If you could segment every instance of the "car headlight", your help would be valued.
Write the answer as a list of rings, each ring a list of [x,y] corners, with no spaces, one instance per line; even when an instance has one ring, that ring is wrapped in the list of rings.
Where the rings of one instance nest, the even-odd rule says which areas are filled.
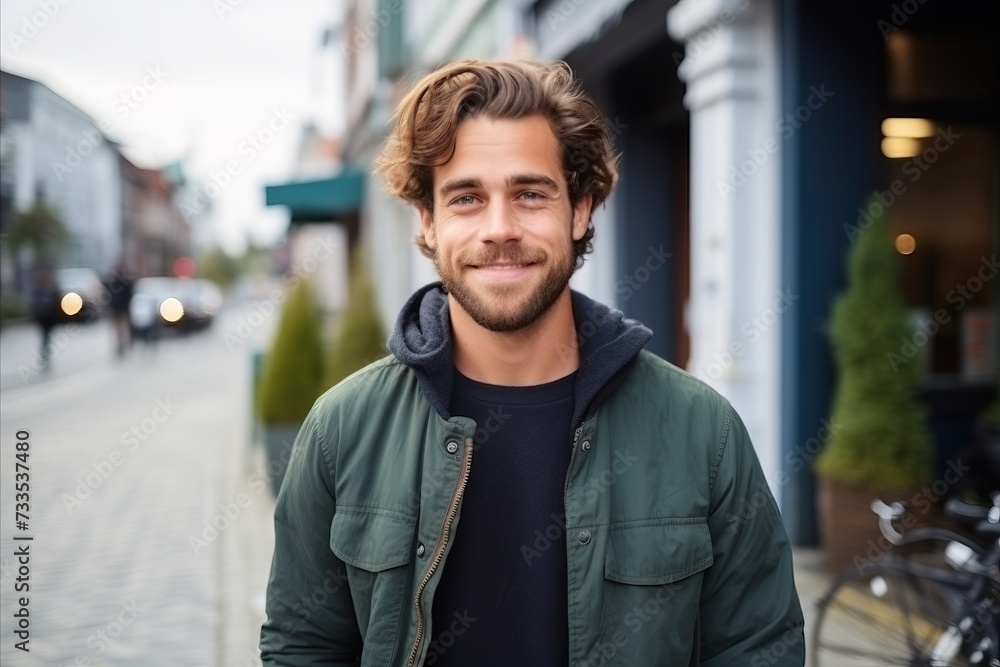
[[[169,297],[160,304],[159,311],[164,320],[169,323],[177,323],[184,315],[184,308],[180,300],[174,297]]]
[[[79,313],[83,306],[83,300],[81,296],[75,292],[69,292],[63,296],[60,302],[60,308],[67,316],[73,316]]]

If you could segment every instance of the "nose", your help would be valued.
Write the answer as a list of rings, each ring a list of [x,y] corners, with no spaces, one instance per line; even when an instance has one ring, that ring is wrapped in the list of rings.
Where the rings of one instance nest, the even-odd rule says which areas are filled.
[[[515,212],[502,200],[494,199],[483,213],[478,237],[481,242],[486,243],[490,242],[500,245],[513,241],[520,241],[523,236],[523,231],[516,218]]]

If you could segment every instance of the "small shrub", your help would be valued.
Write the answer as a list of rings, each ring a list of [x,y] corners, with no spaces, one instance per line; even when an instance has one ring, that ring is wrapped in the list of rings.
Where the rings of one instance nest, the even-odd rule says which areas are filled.
[[[292,289],[283,308],[276,335],[265,358],[256,398],[259,419],[266,424],[294,424],[302,422],[316,399],[322,391],[323,359],[322,326],[315,296],[307,281],[303,280]]]
[[[816,472],[829,480],[852,486],[864,486],[891,491],[912,489],[930,479],[932,450],[924,411],[916,399],[921,370],[917,362],[892,364],[890,354],[899,355],[901,344],[913,336],[913,328],[901,294],[898,271],[899,258],[893,246],[884,212],[856,241],[848,256],[848,287],[834,302],[829,332],[839,374],[833,402],[832,419],[837,428],[817,460]]]
[[[333,386],[351,374],[386,355],[386,334],[377,310],[373,286],[366,267],[363,248],[357,247],[353,253],[350,289],[348,303],[341,317],[328,359],[325,386]]]

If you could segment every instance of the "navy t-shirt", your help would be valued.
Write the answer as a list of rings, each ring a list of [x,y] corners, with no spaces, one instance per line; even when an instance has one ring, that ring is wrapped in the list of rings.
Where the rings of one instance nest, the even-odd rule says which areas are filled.
[[[434,598],[430,643],[425,664],[432,667],[536,665],[568,665],[567,572],[563,494],[572,445],[572,421],[576,373],[547,384],[525,387],[503,387],[474,381],[456,372],[450,412],[475,419],[477,426],[471,472],[463,501],[458,528]]]

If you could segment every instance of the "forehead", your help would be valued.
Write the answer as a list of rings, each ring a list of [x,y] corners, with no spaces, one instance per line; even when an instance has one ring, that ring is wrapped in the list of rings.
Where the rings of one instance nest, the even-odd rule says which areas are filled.
[[[537,173],[551,178],[560,184],[564,184],[559,143],[548,122],[543,116],[531,116],[520,119],[497,119],[476,117],[465,120],[457,127],[454,152],[449,161],[434,170],[436,188],[447,179],[460,178],[478,179],[485,184],[495,181],[502,182],[512,175],[527,173]]]

